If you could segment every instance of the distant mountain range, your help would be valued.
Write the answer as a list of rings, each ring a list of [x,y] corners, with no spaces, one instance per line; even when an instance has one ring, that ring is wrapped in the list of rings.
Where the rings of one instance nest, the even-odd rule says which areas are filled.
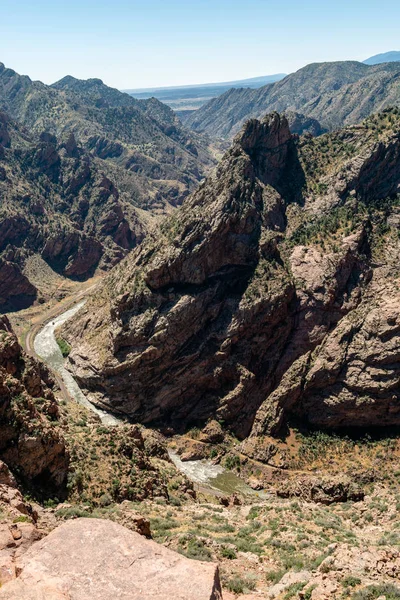
[[[178,116],[184,119],[189,118],[192,112],[199,109],[213,99],[218,97],[232,89],[259,89],[269,84],[278,82],[287,77],[287,74],[281,73],[276,74],[245,79],[225,82],[193,85],[130,89],[123,90],[136,99],[148,99],[152,97],[156,98],[174,110]],[[370,66],[386,63],[400,61],[400,51],[392,51],[375,55],[362,62]]]
[[[400,61],[400,51],[391,51],[389,52],[375,55],[367,59],[363,62],[368,65],[373,65],[380,64],[388,62],[396,62]]]
[[[146,99],[154,97],[172,108],[180,114],[181,111],[191,111],[199,108],[213,98],[222,94],[232,88],[246,88],[255,89],[280,80],[284,78],[286,74],[280,73],[271,75],[227,82],[180,86],[156,88],[135,89],[123,90],[127,93],[137,99]]]
[[[311,64],[275,83],[269,84],[258,89],[232,89],[211,101],[196,111],[182,116],[184,122],[198,132],[205,132],[214,137],[229,138],[236,134],[246,120],[250,118],[259,118],[271,111],[299,113],[317,121],[322,129],[329,130],[357,123],[372,113],[382,110],[388,106],[400,106],[400,63],[396,62],[374,65],[368,65],[355,61]]]

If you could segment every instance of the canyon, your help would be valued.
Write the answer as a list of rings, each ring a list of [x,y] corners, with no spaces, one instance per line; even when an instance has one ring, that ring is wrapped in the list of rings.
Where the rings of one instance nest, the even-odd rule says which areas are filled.
[[[315,138],[296,138],[290,132],[286,118],[273,113],[261,121],[251,120],[246,124],[216,170],[170,219],[165,220],[157,237],[150,236],[111,273],[73,321],[66,324],[62,333],[72,347],[69,362],[71,371],[96,404],[139,421],[172,428],[178,432],[184,427],[203,425],[211,418],[218,418],[240,438],[277,433],[290,415],[311,425],[331,428],[399,425],[398,400],[398,268],[399,112],[394,108],[357,126]]]
[[[304,599],[392,600],[399,598],[399,468],[400,446],[400,110],[398,106],[398,63],[368,64],[349,62],[312,65],[258,90],[231,90],[183,118],[154,98],[137,100],[94,79],[81,80],[68,76],[48,86],[0,65],[0,306],[0,461],[0,598],[62,600],[125,598],[200,600]]]

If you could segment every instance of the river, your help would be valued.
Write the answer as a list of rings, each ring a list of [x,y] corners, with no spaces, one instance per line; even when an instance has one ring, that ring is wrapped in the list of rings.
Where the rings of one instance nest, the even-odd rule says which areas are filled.
[[[263,491],[256,491],[246,484],[244,480],[231,471],[226,470],[220,465],[214,464],[210,461],[206,460],[188,461],[182,461],[178,455],[174,451],[169,451],[169,455],[175,466],[191,480],[196,483],[213,489],[225,495],[230,495],[235,494],[249,498],[256,499],[254,498],[264,499],[268,495]]]
[[[55,336],[55,329],[62,325],[69,319],[73,317],[84,305],[84,300],[62,314],[52,320],[44,326],[36,336],[34,340],[34,349],[37,355],[62,379],[70,397],[99,416],[103,424],[108,425],[116,425],[120,422],[114,416],[98,408],[88,401],[70,372],[65,367],[65,360],[57,343]]]
[[[39,331],[34,340],[34,350],[39,357],[61,378],[70,397],[74,400],[99,416],[103,424],[111,426],[118,425],[121,421],[111,414],[96,407],[87,399],[70,372],[65,367],[65,360],[57,343],[55,335],[55,330],[76,314],[84,305],[86,301],[82,301],[73,307],[50,321]],[[205,460],[199,461],[181,461],[177,454],[170,451],[170,458],[178,469],[194,482],[223,494],[230,495],[234,493],[249,497],[261,496],[260,492],[255,492],[239,477],[234,473],[225,469],[221,466]]]

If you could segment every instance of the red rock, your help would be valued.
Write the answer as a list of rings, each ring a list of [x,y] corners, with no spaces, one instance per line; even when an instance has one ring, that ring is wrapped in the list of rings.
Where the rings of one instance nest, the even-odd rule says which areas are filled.
[[[66,522],[28,550],[16,563],[20,576],[0,589],[0,599],[15,600],[109,600],[113,598],[120,600],[222,600],[218,569],[215,564],[190,560],[111,521],[92,519],[79,519]]]

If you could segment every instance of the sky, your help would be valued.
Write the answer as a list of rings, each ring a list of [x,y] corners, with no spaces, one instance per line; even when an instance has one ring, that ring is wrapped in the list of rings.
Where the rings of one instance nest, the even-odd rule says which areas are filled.
[[[108,85],[122,89],[169,86],[227,81],[277,73],[290,73],[309,63],[338,60],[363,60],[374,54],[400,49],[400,0],[318,0],[141,0],[0,0],[0,62],[20,73],[50,84],[68,74],[83,79],[98,76]]]

